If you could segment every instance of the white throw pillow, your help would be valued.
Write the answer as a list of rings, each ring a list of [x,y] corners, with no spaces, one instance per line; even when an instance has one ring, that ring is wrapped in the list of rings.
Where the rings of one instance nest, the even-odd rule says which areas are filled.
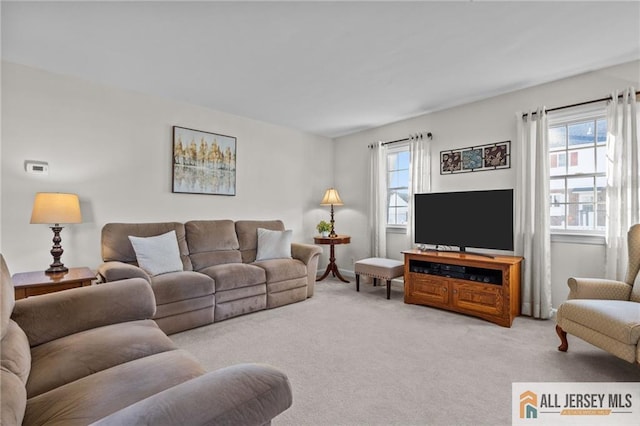
[[[257,234],[258,238],[257,245],[257,250],[256,261],[284,258],[291,258],[291,252],[292,230],[279,231],[275,231],[262,228],[257,228]]]
[[[138,265],[150,275],[153,276],[183,270],[183,265],[181,259],[176,235],[175,231],[171,231],[161,235],[150,237],[142,237],[128,236],[136,255]]]

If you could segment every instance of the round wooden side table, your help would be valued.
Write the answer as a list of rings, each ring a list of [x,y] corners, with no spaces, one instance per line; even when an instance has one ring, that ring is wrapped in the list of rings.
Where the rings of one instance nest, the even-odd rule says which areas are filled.
[[[346,244],[350,244],[350,236],[344,235],[337,235],[334,237],[330,237],[314,236],[314,244],[326,245],[330,245],[330,252],[329,263],[324,273],[320,278],[316,279],[316,281],[320,281],[324,279],[328,276],[330,272],[334,274],[332,275],[344,282],[349,283],[340,273],[337,266],[336,262],[335,253],[335,245]]]

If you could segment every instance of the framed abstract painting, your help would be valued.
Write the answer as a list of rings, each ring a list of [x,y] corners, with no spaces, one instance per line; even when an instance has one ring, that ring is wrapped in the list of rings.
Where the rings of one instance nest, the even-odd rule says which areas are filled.
[[[177,126],[173,126],[172,185],[172,192],[177,193],[220,195],[236,195],[236,145],[237,141],[235,137],[192,129]]]

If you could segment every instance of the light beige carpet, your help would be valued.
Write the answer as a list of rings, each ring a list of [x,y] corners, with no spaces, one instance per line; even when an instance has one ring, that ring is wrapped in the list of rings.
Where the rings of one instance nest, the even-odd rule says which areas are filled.
[[[294,402],[291,408],[273,420],[273,425],[511,425],[511,382],[579,382],[640,381],[640,367],[626,362],[569,335],[569,353],[557,352],[559,341],[555,332],[555,322],[518,317],[511,328],[504,328],[480,319],[423,306],[404,304],[401,284],[392,286],[391,300],[386,300],[386,288],[362,284],[360,293],[355,292],[355,285],[328,279],[316,284],[315,296],[303,302],[235,318],[170,336],[178,345],[189,351],[211,370],[237,363],[250,362],[269,363],[287,372],[293,388]]]

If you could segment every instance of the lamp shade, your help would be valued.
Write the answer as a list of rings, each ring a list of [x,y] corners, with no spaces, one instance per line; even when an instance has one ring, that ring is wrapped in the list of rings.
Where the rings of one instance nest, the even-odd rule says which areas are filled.
[[[81,223],[82,219],[78,197],[76,194],[62,193],[37,193],[35,197],[32,212],[30,224],[50,224]]]
[[[321,202],[320,205],[343,205],[343,204],[342,200],[341,200],[337,190],[333,188],[328,188],[330,189],[327,189]]]

